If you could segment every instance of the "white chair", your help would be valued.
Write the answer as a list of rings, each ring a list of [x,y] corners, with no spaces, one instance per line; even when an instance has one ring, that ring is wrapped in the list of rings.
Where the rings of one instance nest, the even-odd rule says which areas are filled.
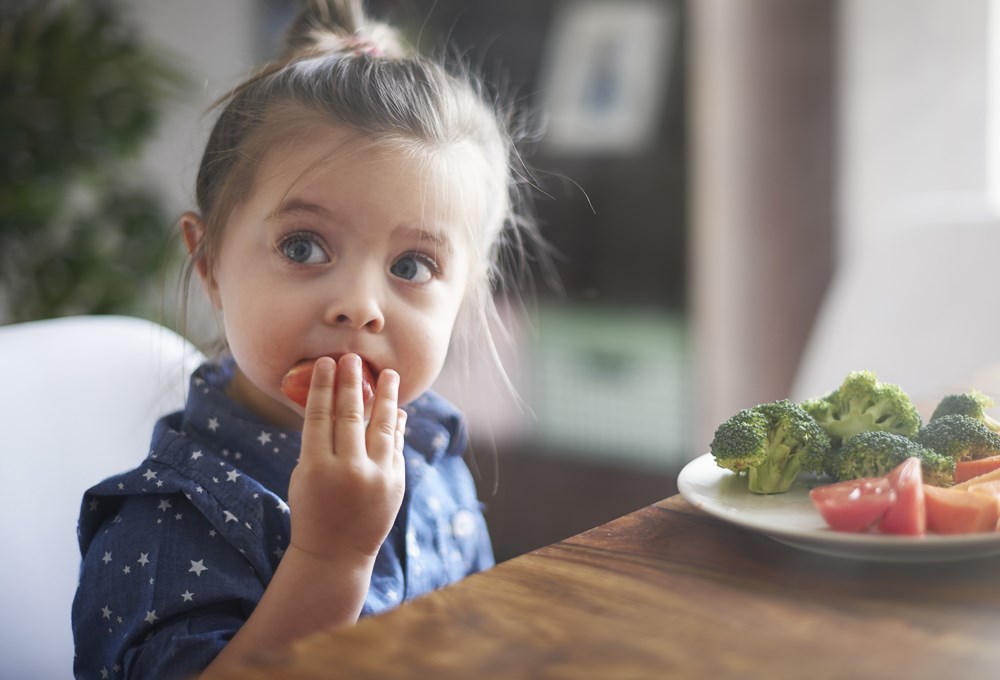
[[[116,316],[77,316],[0,327],[0,428],[3,434],[4,508],[0,515],[5,556],[0,561],[0,614],[4,620],[0,644],[0,678],[71,678],[73,649],[70,612],[78,577],[80,558],[76,536],[76,523],[83,492],[100,479],[138,464],[147,454],[153,425],[159,416],[182,407],[189,372],[202,360],[201,354],[180,336],[156,324],[135,318]]]
[[[1000,219],[985,217],[909,225],[875,235],[861,252],[841,264],[820,310],[792,387],[792,398],[798,400],[824,394],[836,388],[850,370],[872,369],[881,381],[899,384],[908,392],[926,421],[943,394],[975,388],[991,394],[1000,405],[1000,307],[994,302],[1000,286]]]

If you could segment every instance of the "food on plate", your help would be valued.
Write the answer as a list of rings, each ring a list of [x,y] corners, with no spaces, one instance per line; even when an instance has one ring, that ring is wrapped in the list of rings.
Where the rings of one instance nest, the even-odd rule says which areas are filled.
[[[1000,422],[989,415],[986,410],[995,406],[992,398],[976,390],[972,390],[966,393],[950,394],[942,398],[931,415],[930,422],[945,415],[963,415],[977,419],[994,432],[1000,433]]]
[[[892,502],[879,522],[878,528],[881,533],[901,535],[920,536],[925,534],[927,527],[924,486],[924,462],[915,456],[905,460],[888,473],[885,477],[890,484],[893,491]]]
[[[908,394],[898,385],[880,382],[872,371],[861,370],[849,373],[839,387],[825,396],[804,400],[801,405],[829,435],[833,452],[838,450],[845,440],[858,433],[873,430],[885,431],[909,437],[915,437],[923,422]]]
[[[893,491],[890,483],[885,477],[854,479],[817,487],[811,490],[809,496],[815,506],[829,526],[836,531],[851,532],[860,532],[872,527],[883,517],[893,500]]]
[[[755,494],[785,493],[801,471],[821,473],[830,444],[829,438],[812,417],[796,404],[786,399],[742,410],[717,428],[710,449],[719,466],[747,476],[749,490]]]
[[[960,483],[999,469],[1000,469],[1000,454],[979,459],[958,461],[955,466],[955,470],[953,479],[955,483]]]
[[[963,534],[995,531],[998,519],[998,503],[996,498],[990,495],[979,493],[974,493],[964,489],[946,488],[924,485],[928,529],[938,534]]]
[[[859,532],[872,529],[883,533],[916,536],[923,535],[927,529],[921,463],[917,457],[905,459],[886,475],[844,481],[812,488],[809,495],[814,505],[832,530],[848,532]]]
[[[1000,435],[992,431],[981,421],[973,417],[962,415],[944,415],[929,421],[927,425],[921,429],[916,439],[918,443],[943,455],[950,457],[957,461],[981,459],[1000,454]]]
[[[831,454],[831,462],[828,467],[832,469],[834,479],[845,480],[885,475],[911,457],[918,459],[922,469],[923,477],[929,484],[950,485],[954,479],[955,461],[950,457],[941,455],[922,446],[908,437],[884,431],[864,431],[846,439],[839,451]]]
[[[315,363],[315,358],[297,363],[283,378],[281,386],[282,392],[290,399],[301,406],[305,407]],[[374,378],[367,362],[362,362],[362,395],[364,404],[369,405],[374,399]]]
[[[955,484],[950,488],[957,489],[967,489],[974,484],[978,484],[999,479],[1000,479],[1000,469],[988,472],[960,483]]]
[[[918,458],[912,456],[883,476],[844,481],[817,487],[810,491],[809,498],[832,530],[845,532],[877,531],[884,534],[920,536],[926,532],[951,535],[997,531],[1000,518],[1000,469],[956,486],[948,488],[923,483],[922,466]]]
[[[991,398],[976,390],[948,395],[941,399],[928,422],[924,424],[909,395],[898,385],[882,382],[869,369],[849,372],[839,387],[824,396],[808,399],[796,404],[786,399],[744,409],[717,427],[710,449],[718,465],[746,477],[748,491],[760,494],[785,493],[801,472],[815,480],[836,482],[885,476],[910,457],[920,460],[923,482],[944,488],[1000,466],[1000,423],[985,411],[994,405]]]

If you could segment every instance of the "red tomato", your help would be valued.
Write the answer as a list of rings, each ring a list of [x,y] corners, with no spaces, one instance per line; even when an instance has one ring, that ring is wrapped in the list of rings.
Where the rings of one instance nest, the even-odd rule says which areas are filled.
[[[283,377],[281,385],[282,392],[290,399],[301,406],[305,406],[310,386],[315,360],[306,360],[297,364]],[[366,406],[374,400],[374,378],[368,363],[362,362],[362,390],[363,402]]]
[[[853,532],[863,531],[879,521],[893,502],[895,493],[888,479],[882,477],[850,480],[814,488],[810,492],[810,498],[829,526],[836,531]]]
[[[924,489],[926,501],[927,520],[928,528],[935,533],[946,534],[960,534],[995,531],[999,517],[997,500],[989,494],[950,488],[942,488],[926,485]]]
[[[895,493],[895,498],[879,522],[879,529],[882,533],[921,536],[926,532],[927,525],[921,463],[918,458],[912,457],[907,459],[885,475]]]
[[[957,461],[954,474],[954,483],[960,483],[981,475],[1000,469],[1000,456],[993,456],[975,460]]]

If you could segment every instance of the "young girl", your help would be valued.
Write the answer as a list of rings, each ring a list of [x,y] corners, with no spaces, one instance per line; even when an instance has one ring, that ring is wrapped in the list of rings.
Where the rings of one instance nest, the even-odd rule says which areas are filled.
[[[459,411],[428,390],[441,370],[455,328],[471,329],[477,342],[490,343],[487,328],[501,242],[514,232],[522,244],[525,222],[512,216],[512,147],[503,123],[468,79],[449,73],[436,62],[407,53],[389,27],[366,20],[359,2],[310,2],[290,33],[288,54],[235,89],[225,100],[207,145],[197,180],[198,213],[187,213],[180,222],[195,271],[221,320],[228,352],[194,372],[186,408],[159,421],[148,457],[138,468],[97,484],[83,499],[79,529],[84,562],[73,614],[78,677],[185,677],[274,649],[310,632],[378,613],[494,564],[492,551],[471,475],[462,459],[467,436]],[[282,387],[286,374],[303,368],[311,378],[304,406]]]

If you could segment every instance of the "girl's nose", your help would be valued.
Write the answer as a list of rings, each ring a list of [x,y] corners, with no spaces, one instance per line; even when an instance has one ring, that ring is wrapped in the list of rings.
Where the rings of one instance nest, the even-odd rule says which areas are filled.
[[[326,310],[325,321],[329,325],[345,327],[357,330],[365,329],[374,332],[379,332],[383,329],[385,321],[381,306],[371,292],[363,290],[361,286],[357,286],[341,295],[336,296],[336,300],[330,303]]]

